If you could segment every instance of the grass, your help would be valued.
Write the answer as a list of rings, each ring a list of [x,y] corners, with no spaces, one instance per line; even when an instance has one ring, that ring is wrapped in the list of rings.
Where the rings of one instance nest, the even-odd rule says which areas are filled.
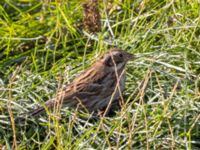
[[[199,1],[179,0],[144,0],[134,1],[126,0],[122,1],[116,0],[108,2],[104,1],[99,3],[99,7],[102,18],[102,32],[92,35],[80,28],[83,16],[82,5],[84,1],[43,1],[2,0],[0,4],[0,100],[0,148],[13,149],[129,149],[200,149],[200,51],[200,12]],[[70,82],[78,73],[86,68],[98,58],[99,54],[105,52],[108,48],[115,46],[119,47],[136,55],[138,59],[129,63],[127,67],[127,75],[126,90],[124,94],[125,104],[121,110],[116,111],[116,116],[91,119],[91,115],[73,110],[64,109],[54,117],[51,113],[42,116],[37,119],[32,118],[28,121],[19,123],[14,121],[15,118],[56,95],[57,89]]]

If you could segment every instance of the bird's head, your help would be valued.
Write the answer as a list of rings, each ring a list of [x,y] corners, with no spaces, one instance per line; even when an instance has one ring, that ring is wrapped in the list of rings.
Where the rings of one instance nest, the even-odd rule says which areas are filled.
[[[125,66],[125,65],[128,61],[133,59],[134,57],[134,55],[125,51],[122,50],[118,48],[114,48],[112,49],[111,49],[105,54],[101,57],[101,61],[104,62],[102,63],[108,67],[115,67],[120,68]]]

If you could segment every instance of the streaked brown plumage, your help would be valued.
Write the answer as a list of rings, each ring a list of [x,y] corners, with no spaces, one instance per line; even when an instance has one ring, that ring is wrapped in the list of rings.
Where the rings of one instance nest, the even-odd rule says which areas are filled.
[[[70,84],[64,89],[58,93],[56,98],[49,100],[44,104],[47,109],[52,108],[56,105],[60,104],[64,107],[71,107],[81,109],[86,109],[90,112],[100,110],[104,108],[108,105],[110,101],[117,101],[120,97],[120,92],[123,92],[125,87],[125,66],[127,62],[133,58],[133,55],[117,48],[115,48],[110,50],[106,53],[97,61],[89,68],[82,73]],[[34,116],[45,110],[41,105],[40,107],[32,112],[31,115]]]

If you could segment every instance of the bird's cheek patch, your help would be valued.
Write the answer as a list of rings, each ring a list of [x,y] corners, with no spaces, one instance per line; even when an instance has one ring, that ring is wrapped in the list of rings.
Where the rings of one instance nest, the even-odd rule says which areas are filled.
[[[113,66],[113,61],[111,57],[107,57],[109,58],[106,58],[105,63],[105,65],[110,66],[108,67]]]

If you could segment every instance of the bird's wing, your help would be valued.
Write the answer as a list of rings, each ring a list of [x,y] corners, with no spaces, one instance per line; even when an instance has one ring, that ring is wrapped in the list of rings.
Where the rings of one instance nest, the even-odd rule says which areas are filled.
[[[66,101],[70,100],[69,101],[75,96],[79,98],[80,99],[84,99],[88,97],[89,96],[93,95],[97,95],[101,93],[102,88],[104,88],[104,84],[101,84],[99,81],[105,76],[101,73],[97,73],[99,72],[94,73],[92,72],[88,77],[88,72],[87,72],[78,78],[73,82],[63,91],[61,91],[60,95],[63,95],[64,100]],[[89,77],[92,76],[94,77]]]
[[[63,103],[67,105],[68,106],[72,106],[77,104],[78,102],[74,100],[74,97],[78,98],[80,100],[90,97],[90,96],[99,94],[104,86],[104,85],[99,83],[101,80],[105,75],[103,71],[99,68],[94,67],[85,71],[81,74],[70,84],[64,89],[60,89],[62,90],[57,94],[56,98],[47,101],[43,104],[47,107],[45,108],[53,108],[53,106],[57,103]],[[30,113],[32,115],[30,116],[35,116],[39,114],[45,110],[46,109],[42,106],[40,106],[40,107],[34,110]]]

